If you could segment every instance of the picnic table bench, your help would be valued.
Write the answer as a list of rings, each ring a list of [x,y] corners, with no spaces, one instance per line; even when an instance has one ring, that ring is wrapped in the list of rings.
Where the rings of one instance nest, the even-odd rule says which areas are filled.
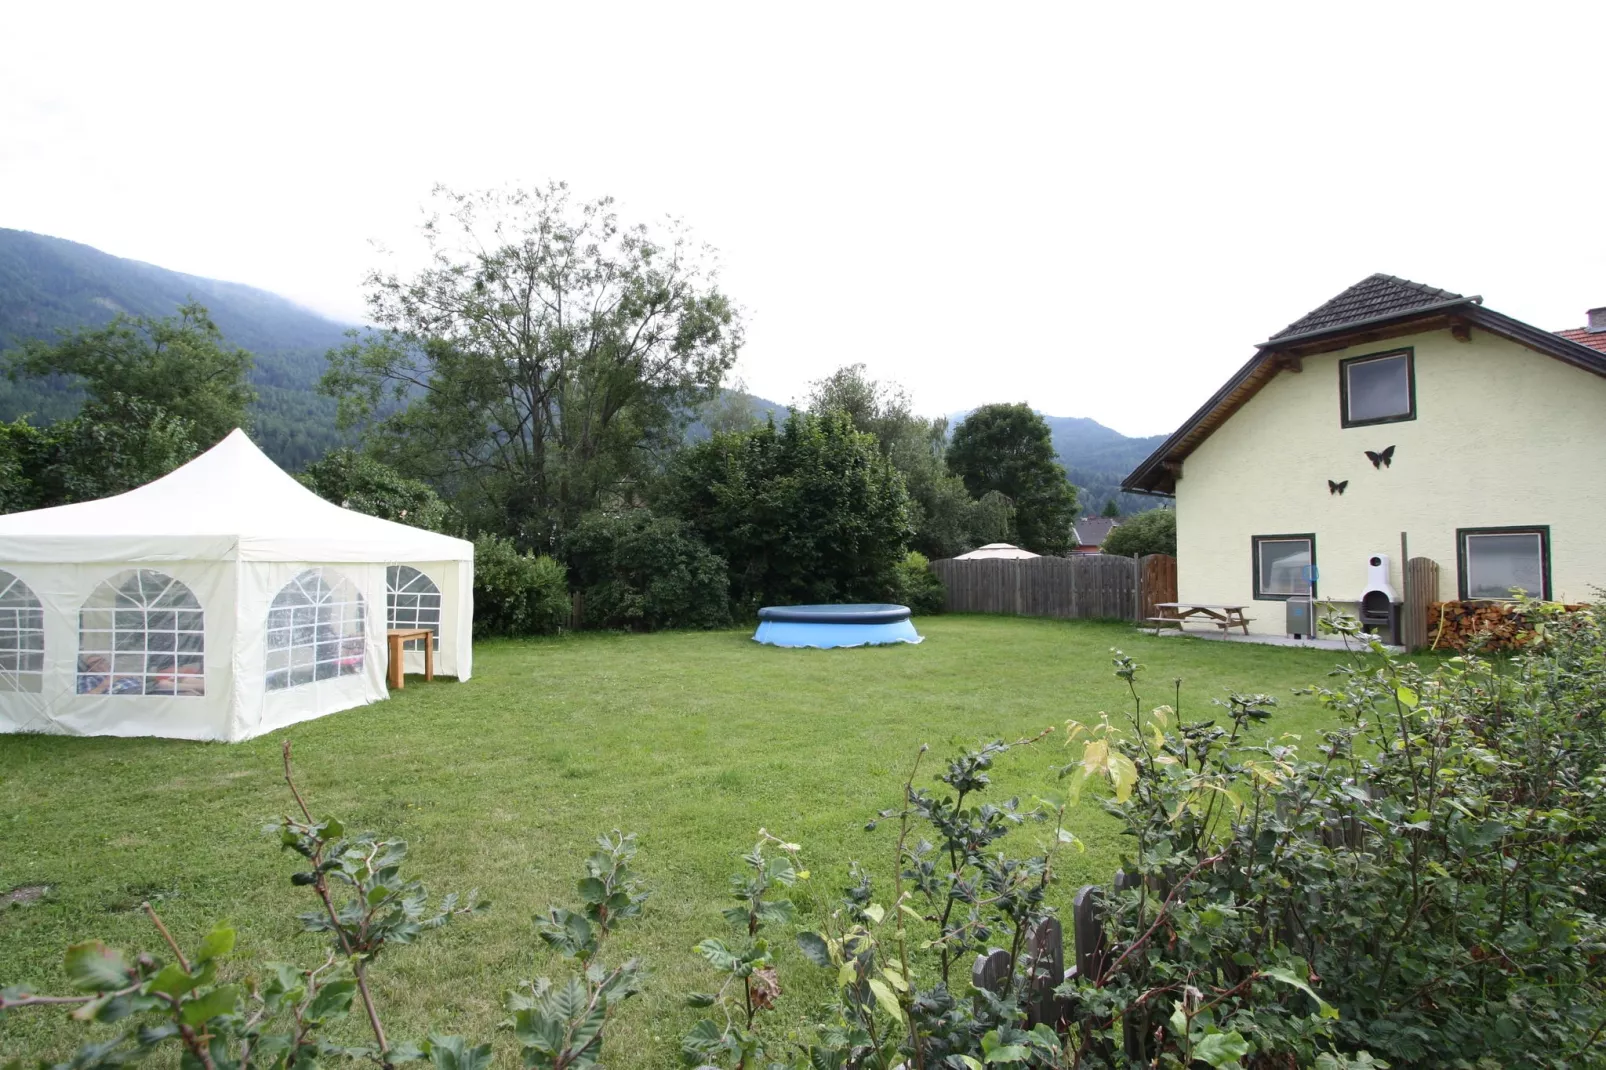
[[[1245,635],[1249,635],[1247,626],[1253,619],[1244,615],[1247,606],[1170,602],[1154,603],[1155,609],[1162,611],[1162,615],[1146,618],[1147,623],[1152,625],[1157,636],[1161,627],[1174,625],[1180,632],[1187,621],[1194,620],[1212,624],[1221,630],[1224,635],[1233,628],[1240,627]]]

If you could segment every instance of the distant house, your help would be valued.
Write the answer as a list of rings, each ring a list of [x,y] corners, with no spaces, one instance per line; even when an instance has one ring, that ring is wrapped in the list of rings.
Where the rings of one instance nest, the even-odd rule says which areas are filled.
[[[1109,533],[1120,524],[1119,518],[1097,517],[1083,517],[1077,521],[1073,527],[1073,540],[1076,544],[1074,553],[1098,553]]]
[[[1003,560],[1036,558],[1040,555],[1007,543],[992,543],[958,556],[955,560]]]
[[[1375,587],[1396,598],[1404,590],[1401,534],[1411,553],[1440,563],[1439,599],[1506,598],[1514,587],[1543,598],[1588,600],[1595,585],[1606,586],[1606,377],[1606,308],[1592,309],[1586,327],[1552,333],[1490,310],[1480,300],[1381,274],[1366,278],[1258,345],[1254,357],[1122,482],[1128,491],[1175,495],[1178,527],[1178,593],[1183,601],[1254,606],[1252,632],[1283,633],[1283,601],[1308,595],[1353,607]]]

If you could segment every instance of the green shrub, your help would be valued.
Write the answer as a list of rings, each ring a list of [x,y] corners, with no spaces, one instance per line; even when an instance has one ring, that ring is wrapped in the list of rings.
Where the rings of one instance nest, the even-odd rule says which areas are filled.
[[[584,620],[588,626],[654,630],[666,628],[711,628],[729,622],[728,579],[726,561],[711,552],[686,523],[641,509],[616,516],[599,514],[584,519],[563,539],[561,551],[575,585],[583,592]]]
[[[571,609],[566,568],[552,558],[519,552],[510,539],[485,533],[475,540],[474,603],[474,634],[476,638],[556,633],[567,623]]]
[[[896,567],[896,588],[894,600],[909,607],[916,614],[933,614],[942,612],[945,605],[945,589],[940,579],[930,570],[927,558],[917,551],[910,551]]]
[[[1133,696],[1132,732],[1101,731],[1087,746],[1080,769],[1110,779],[1116,797],[1106,803],[1134,844],[1126,863],[1130,890],[1113,893],[1105,932],[1113,947],[1128,949],[1103,974],[1073,986],[1093,1020],[1089,1042],[1122,1045],[1143,1065],[1201,1059],[1202,1044],[1257,1054],[1255,1065],[1333,1065],[1337,1057],[1386,1059],[1393,1066],[1538,1067],[1600,1065],[1595,1044],[1606,1020],[1606,987],[1599,966],[1606,939],[1606,617],[1541,612],[1542,647],[1506,663],[1456,657],[1431,670],[1388,656],[1378,643],[1314,692],[1340,726],[1311,741],[1265,733],[1275,701],[1264,695],[1230,695],[1207,719],[1187,720],[1169,705],[1148,711],[1137,690],[1138,665],[1119,655],[1116,663]],[[1323,624],[1360,644],[1353,618],[1335,617]]]
[[[1130,517],[1111,530],[1101,547],[1102,553],[1127,557],[1155,554],[1176,555],[1176,513],[1168,509],[1154,509]]]

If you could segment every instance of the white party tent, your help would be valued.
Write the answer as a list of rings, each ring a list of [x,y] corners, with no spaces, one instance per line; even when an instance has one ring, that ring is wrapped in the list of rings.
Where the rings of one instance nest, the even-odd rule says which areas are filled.
[[[472,543],[344,509],[318,497],[276,466],[238,429],[217,446],[166,476],[120,496],[0,517],[0,732],[32,731],[71,734],[242,740],[294,723],[386,698],[387,627],[430,627],[436,632],[436,671],[466,681],[471,672]],[[422,640],[406,657],[413,672],[422,668]]]
[[[1007,543],[990,543],[964,554],[958,555],[957,560],[1010,560],[1035,558],[1039,555]]]

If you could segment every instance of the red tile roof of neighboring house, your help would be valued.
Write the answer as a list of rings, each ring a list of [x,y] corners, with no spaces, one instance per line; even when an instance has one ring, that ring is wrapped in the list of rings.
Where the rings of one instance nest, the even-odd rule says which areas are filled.
[[[1559,330],[1553,333],[1561,337],[1586,346],[1601,352],[1606,352],[1606,331],[1591,331],[1585,328]]]

